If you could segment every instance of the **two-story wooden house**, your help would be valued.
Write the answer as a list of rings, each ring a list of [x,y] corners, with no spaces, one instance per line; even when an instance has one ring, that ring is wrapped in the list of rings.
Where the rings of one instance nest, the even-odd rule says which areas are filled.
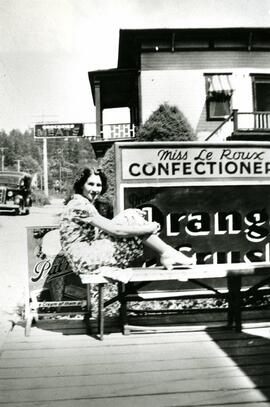
[[[118,61],[118,68],[109,70],[101,70],[89,72],[89,77],[94,103],[96,107],[96,133],[93,141],[94,147],[100,154],[115,140],[128,140],[135,137],[135,129],[147,120],[151,113],[157,109],[159,105],[165,102],[171,105],[176,105],[185,116],[193,128],[199,140],[223,141],[228,140],[270,140],[270,28],[201,28],[199,29],[130,29],[120,30]],[[125,124],[103,125],[103,109],[119,108],[128,106],[130,113],[130,122]]]

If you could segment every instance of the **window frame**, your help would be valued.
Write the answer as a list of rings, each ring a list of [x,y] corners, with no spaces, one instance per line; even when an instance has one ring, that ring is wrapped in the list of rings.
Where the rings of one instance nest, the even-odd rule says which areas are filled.
[[[265,83],[269,84],[270,82],[270,73],[250,73],[250,75],[252,82],[252,88],[253,106],[253,111],[255,112],[259,111],[257,108],[257,95],[256,84],[259,83]]]
[[[223,73],[218,72],[220,73],[204,73],[205,79],[206,101],[206,121],[224,121],[228,115],[232,112],[232,95],[226,95],[226,94],[222,92],[218,92],[217,91],[216,96],[208,94],[209,90],[210,83],[208,79],[213,76],[232,76],[232,73],[222,72]],[[229,112],[221,116],[215,116],[211,115],[211,103],[216,102],[218,102],[219,97],[224,99],[224,101],[228,101],[228,107]]]

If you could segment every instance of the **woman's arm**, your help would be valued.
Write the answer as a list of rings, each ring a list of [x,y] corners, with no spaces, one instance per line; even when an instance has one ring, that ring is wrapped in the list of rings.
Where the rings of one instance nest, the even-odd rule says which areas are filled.
[[[87,222],[85,223],[90,223],[94,226],[100,229],[113,236],[118,237],[130,237],[143,235],[154,234],[158,233],[160,226],[157,222],[147,222],[142,225],[131,224],[133,225],[123,224],[118,224],[112,220],[106,218],[97,213],[91,215],[91,217],[80,218],[80,221]]]

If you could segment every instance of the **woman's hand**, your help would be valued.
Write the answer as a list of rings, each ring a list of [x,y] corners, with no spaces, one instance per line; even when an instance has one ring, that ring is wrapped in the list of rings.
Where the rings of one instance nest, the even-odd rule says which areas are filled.
[[[83,224],[81,223],[87,224],[87,223],[89,224],[91,222],[92,218],[91,216],[84,217],[78,216],[73,216],[72,219],[75,223],[79,223]]]
[[[85,218],[89,217],[89,212],[87,210],[79,209],[74,209],[72,210],[74,217]]]

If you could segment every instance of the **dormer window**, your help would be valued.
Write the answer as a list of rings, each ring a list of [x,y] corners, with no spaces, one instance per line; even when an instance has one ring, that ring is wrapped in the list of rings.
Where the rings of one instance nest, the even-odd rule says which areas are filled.
[[[224,120],[231,112],[231,102],[233,91],[231,80],[231,74],[205,74],[206,82],[206,98],[207,116],[207,120]]]

